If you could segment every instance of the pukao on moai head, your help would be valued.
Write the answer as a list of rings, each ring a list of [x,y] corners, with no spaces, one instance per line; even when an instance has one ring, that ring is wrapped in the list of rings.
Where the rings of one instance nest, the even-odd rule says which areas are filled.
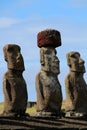
[[[65,80],[66,96],[66,108],[65,108],[66,110],[69,114],[70,115],[66,114],[66,116],[78,116],[76,117],[83,116],[85,114],[87,114],[87,102],[86,104],[87,100],[87,86],[85,81],[83,75],[85,72],[85,68],[84,63],[85,63],[83,59],[81,59],[80,54],[79,52],[72,52],[74,51],[67,53],[66,58],[67,56],[67,61],[70,71],[70,72],[67,76]]]
[[[59,64],[59,60],[56,54],[57,54],[57,52],[55,48],[61,45],[61,41],[60,32],[55,30],[45,30],[43,31],[38,33],[37,38],[37,44],[39,48],[40,46],[40,57],[41,69],[39,73],[37,74],[36,79],[36,83],[37,99],[37,112],[41,115],[50,114],[48,115],[60,114],[62,101],[62,97],[61,86],[59,82],[57,77],[60,72]]]
[[[27,106],[27,97],[28,99],[27,91],[27,87],[24,79],[22,75],[23,71],[25,70],[24,65],[23,56],[22,58],[21,50],[20,46],[19,46],[15,44],[8,44],[6,45],[5,45],[3,49],[4,53],[4,58],[7,63],[8,70],[4,75],[3,79],[3,83],[4,99],[4,109],[3,114],[7,116],[21,116],[25,115],[26,108]]]

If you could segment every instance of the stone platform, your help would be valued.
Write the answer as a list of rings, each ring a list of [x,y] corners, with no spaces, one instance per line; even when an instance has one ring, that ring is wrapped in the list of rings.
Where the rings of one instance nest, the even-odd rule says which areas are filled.
[[[35,117],[37,116],[23,117],[22,118],[20,117],[11,118],[13,117],[6,117],[0,116],[0,130],[3,129],[3,130],[7,129],[12,130],[16,129],[16,130],[20,129],[20,130],[24,129],[25,130],[25,129],[30,130],[47,130],[51,129],[54,130],[52,129],[65,130],[87,130],[87,119],[76,119],[66,118],[50,117]]]

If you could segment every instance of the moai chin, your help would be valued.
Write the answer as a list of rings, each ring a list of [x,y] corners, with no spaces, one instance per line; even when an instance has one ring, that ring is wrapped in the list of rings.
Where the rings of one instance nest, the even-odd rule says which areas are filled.
[[[41,69],[39,73],[37,74],[36,79],[36,84],[37,100],[37,113],[40,115],[46,115],[44,116],[51,115],[59,115],[61,111],[62,97],[61,86],[59,82],[58,77],[57,77],[60,72],[59,64],[59,60],[57,56],[56,57],[57,52],[55,48],[61,45],[61,40],[60,33],[58,31],[54,30],[45,30],[39,33],[38,32],[37,39],[37,44],[39,48],[40,46],[40,57]]]
[[[66,116],[70,116],[73,117],[71,116],[80,117],[86,115],[87,115],[87,102],[86,104],[87,100],[87,86],[83,76],[85,72],[85,68],[84,63],[85,63],[83,59],[81,59],[80,54],[79,52],[69,52],[68,54],[67,52],[66,58],[67,56],[67,61],[70,71],[65,80],[66,96],[66,109],[65,107],[66,112]]]
[[[4,108],[3,115],[8,116],[22,116],[26,115],[25,112],[26,111],[28,95],[27,94],[27,88],[26,83],[22,75],[23,71],[25,70],[24,65],[23,56],[22,58],[21,50],[20,46],[19,46],[15,44],[8,44],[3,47],[4,54],[4,58],[7,63],[8,70],[4,75],[3,80],[3,84],[4,100]]]

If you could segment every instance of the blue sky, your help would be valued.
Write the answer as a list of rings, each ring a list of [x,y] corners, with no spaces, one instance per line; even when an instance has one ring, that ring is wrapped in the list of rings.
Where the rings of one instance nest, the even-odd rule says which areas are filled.
[[[21,48],[21,52],[24,58],[25,68],[23,75],[25,79],[27,84],[28,96],[28,100],[33,101],[31,100],[35,101],[36,100],[35,79],[36,74],[40,71],[40,60],[39,49],[37,46],[37,36],[38,32],[39,32],[46,29],[55,29],[60,31],[61,35],[62,42],[62,46],[57,48],[57,55],[60,61],[60,69],[61,73],[59,74],[58,78],[62,87],[63,98],[65,98],[65,87],[64,82],[65,78],[69,71],[66,61],[66,53],[72,51],[76,51],[80,52],[81,56],[85,61],[85,66],[87,69],[87,0],[0,0],[0,101],[3,101],[4,99],[2,83],[2,79],[4,74],[7,70],[7,64],[4,60],[3,51],[3,46],[10,43],[14,44],[18,44]],[[87,83],[87,71],[84,75],[84,77]]]

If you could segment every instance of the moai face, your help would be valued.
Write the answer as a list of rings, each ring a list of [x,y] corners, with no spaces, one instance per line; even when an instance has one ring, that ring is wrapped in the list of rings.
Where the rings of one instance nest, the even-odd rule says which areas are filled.
[[[56,55],[57,53],[56,49],[55,48],[47,47],[42,47],[40,50],[40,59],[41,65],[41,69],[47,72],[51,72],[57,74],[61,73],[60,72],[59,65],[59,60]]]
[[[67,58],[68,66],[69,66],[71,71],[76,72],[84,73],[85,72],[85,68],[84,63],[85,63],[83,59],[80,58],[80,54],[77,52],[71,52],[67,54]]]
[[[8,64],[8,69],[12,69],[22,71],[24,71],[24,63],[23,58],[20,51],[20,47],[18,45],[14,44],[9,44],[7,45],[3,48],[4,52],[4,57]]]

